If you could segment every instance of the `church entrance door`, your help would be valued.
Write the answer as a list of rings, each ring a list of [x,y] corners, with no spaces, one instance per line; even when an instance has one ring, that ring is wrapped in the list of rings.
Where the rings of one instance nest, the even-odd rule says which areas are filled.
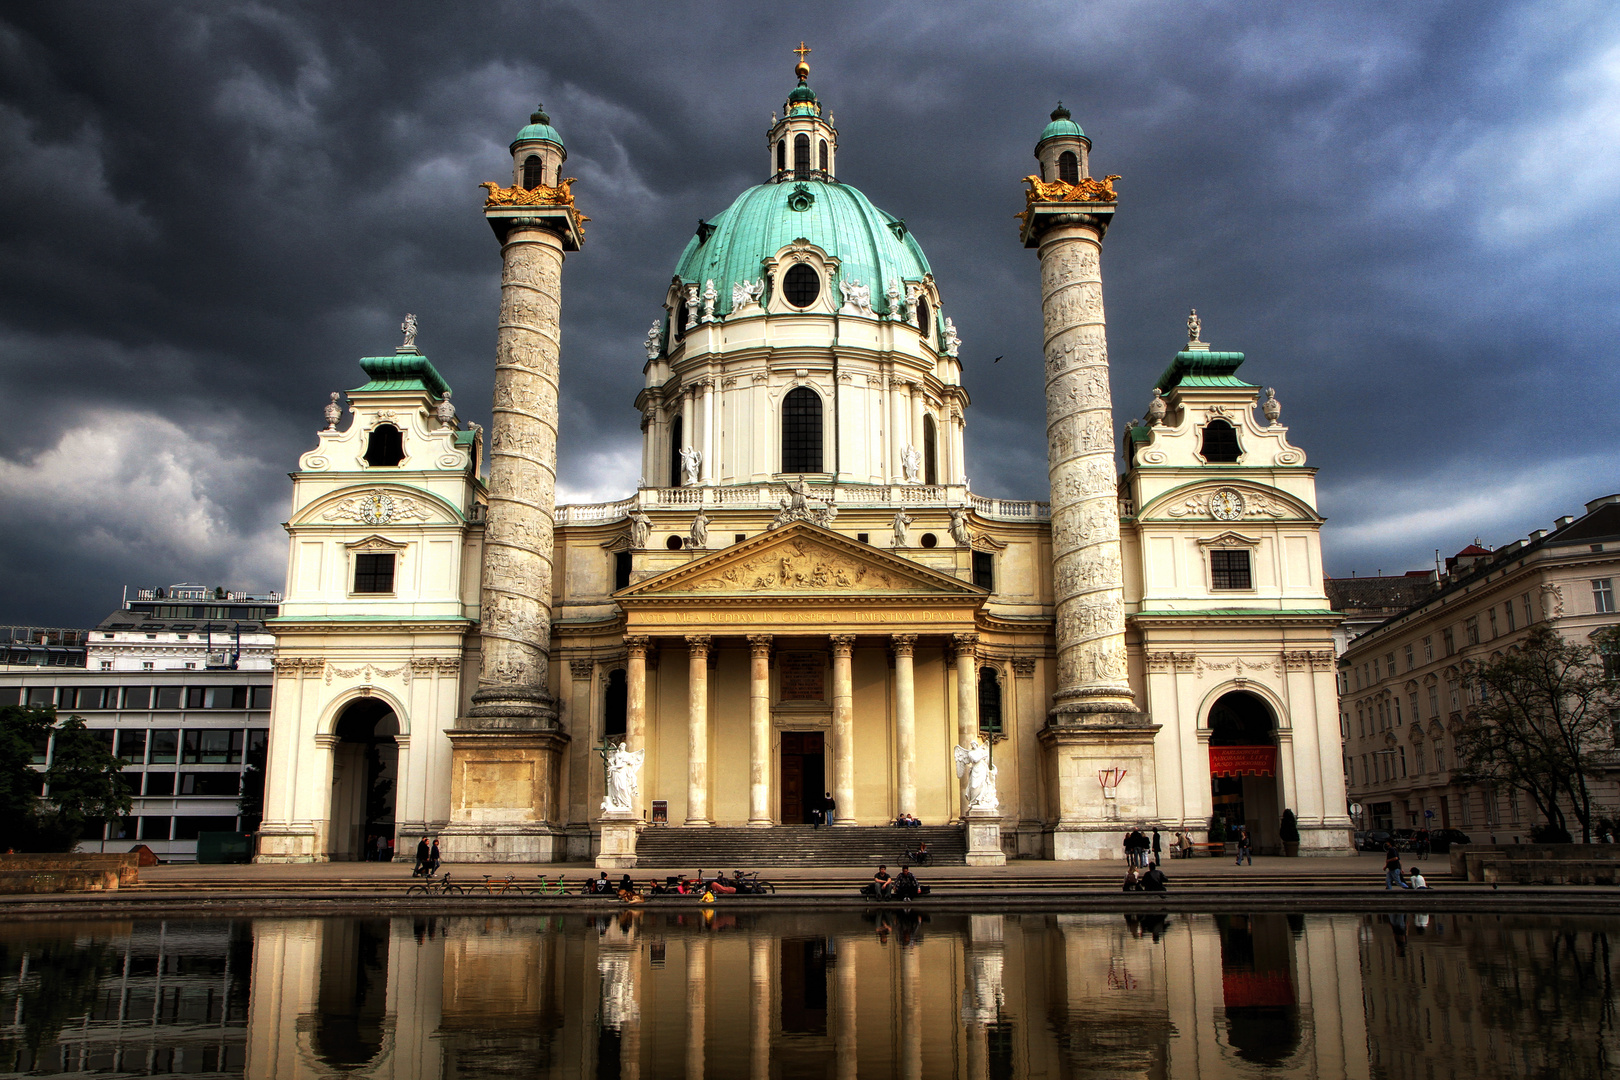
[[[1241,825],[1247,825],[1256,854],[1281,854],[1279,831],[1281,808],[1278,780],[1277,724],[1268,705],[1259,697],[1243,690],[1226,693],[1213,704],[1209,718],[1211,733],[1209,748],[1214,813],[1226,819],[1229,830]]]
[[[380,858],[376,840],[381,837],[385,845],[383,858],[392,858],[398,765],[398,748],[394,737],[400,731],[397,717],[387,705],[376,698],[361,698],[347,706],[335,727],[339,738],[333,752],[332,799],[328,857],[335,861],[370,861]]]
[[[781,771],[780,780],[781,804],[779,821],[783,824],[799,824],[812,822],[811,812],[820,806],[825,790],[825,763],[824,734],[819,731],[787,731],[781,735]]]

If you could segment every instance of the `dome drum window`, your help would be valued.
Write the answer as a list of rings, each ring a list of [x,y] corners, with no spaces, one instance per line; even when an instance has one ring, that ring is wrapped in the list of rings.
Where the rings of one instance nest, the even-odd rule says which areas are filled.
[[[523,187],[531,190],[544,185],[544,167],[542,159],[535,155],[531,155],[523,162]]]
[[[788,269],[783,278],[783,295],[788,304],[801,309],[807,308],[814,304],[820,294],[821,284],[820,276],[814,268],[804,263],[796,263]]]
[[[1201,442],[1201,455],[1207,463],[1237,463],[1242,453],[1235,429],[1227,420],[1213,419],[1204,427]]]
[[[818,473],[823,471],[823,414],[821,397],[813,390],[802,386],[791,390],[783,399],[782,414],[782,444],[781,473]]]

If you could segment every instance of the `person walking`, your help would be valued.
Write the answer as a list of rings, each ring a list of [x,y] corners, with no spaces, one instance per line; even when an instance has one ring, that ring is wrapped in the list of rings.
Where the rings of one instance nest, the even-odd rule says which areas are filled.
[[[437,873],[441,862],[440,848],[437,836],[432,841],[428,863],[429,875]]]
[[[1399,885],[1403,887],[1401,862],[1397,851],[1392,841],[1386,841],[1384,847],[1386,858],[1384,867],[1386,878],[1386,891],[1390,891]]]
[[[1151,839],[1151,843],[1152,863],[1156,865],[1161,861],[1161,834],[1157,827],[1152,830]]]
[[[1245,858],[1252,867],[1252,850],[1250,834],[1245,824],[1238,827],[1238,836],[1237,840],[1238,846],[1236,865],[1243,866]]]
[[[830,792],[825,792],[823,800],[823,806],[825,823],[830,827],[836,824],[836,803]]]
[[[413,877],[422,876],[426,874],[431,855],[427,839],[424,835],[419,840],[415,853],[415,863],[412,873]]]

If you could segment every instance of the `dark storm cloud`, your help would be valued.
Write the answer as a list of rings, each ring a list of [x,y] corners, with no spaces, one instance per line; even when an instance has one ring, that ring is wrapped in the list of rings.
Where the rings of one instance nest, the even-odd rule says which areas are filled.
[[[814,85],[840,126],[840,177],[907,222],[925,247],[964,342],[970,476],[981,493],[1045,498],[1037,270],[1012,221],[1036,136],[1060,96],[1094,140],[1093,170],[1125,176],[1104,260],[1118,422],[1140,414],[1196,305],[1213,344],[1249,354],[1242,375],[1277,389],[1293,439],[1319,468],[1330,572],[1402,570],[1475,537],[1501,543],[1616,487],[1617,187],[1620,159],[1620,20],[1608,4],[1470,2],[1444,4],[752,5],[62,4],[11,6],[0,18],[0,359],[9,423],[0,426],[0,621],[87,624],[113,606],[121,585],[189,580],[279,588],[288,471],[312,442],[327,391],[357,385],[357,357],[391,350],[404,311],[419,315],[422,345],[455,388],[464,417],[487,420],[499,258],[474,185],[508,175],[507,141],[541,99],[565,137],[590,238],[565,267],[563,493],[577,499],[615,498],[637,481],[640,342],[690,230],[765,173],[764,129],[791,85],[792,44],[809,39]]]

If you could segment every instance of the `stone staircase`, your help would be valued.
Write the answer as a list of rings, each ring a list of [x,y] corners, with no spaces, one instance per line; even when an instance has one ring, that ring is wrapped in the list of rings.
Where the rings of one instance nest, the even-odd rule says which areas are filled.
[[[699,868],[711,871],[771,867],[860,867],[884,864],[896,869],[906,851],[915,849],[920,841],[928,842],[932,866],[964,866],[967,846],[961,826],[937,826],[913,828],[879,827],[815,827],[808,825],[779,825],[766,828],[724,827],[701,829],[646,827],[640,832],[637,847],[638,872],[643,868],[660,868],[690,873]]]

